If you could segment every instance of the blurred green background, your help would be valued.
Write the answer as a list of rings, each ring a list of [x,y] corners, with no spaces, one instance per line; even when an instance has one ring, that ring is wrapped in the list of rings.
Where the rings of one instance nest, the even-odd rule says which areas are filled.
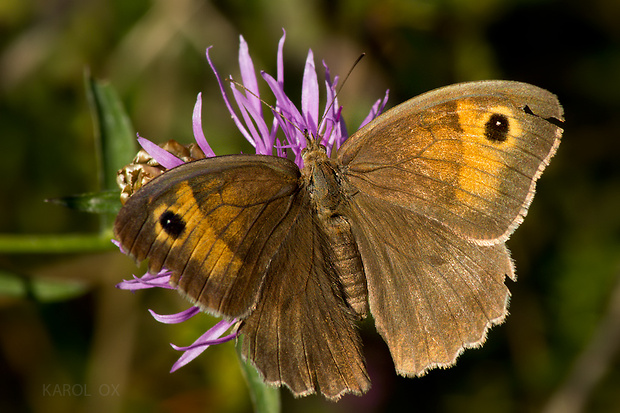
[[[44,199],[98,190],[96,146],[83,80],[84,68],[116,87],[137,132],[159,143],[172,138],[188,144],[192,139],[191,115],[197,92],[203,92],[203,122],[206,136],[217,154],[250,151],[229,117],[203,53],[209,44],[220,73],[237,75],[238,35],[246,37],[257,69],[275,73],[276,43],[286,28],[285,65],[287,92],[298,97],[306,53],[312,47],[318,64],[324,58],[334,74],[344,75],[361,52],[367,52],[339,96],[350,131],[355,129],[373,101],[390,88],[390,107],[427,90],[460,81],[499,78],[530,82],[558,94],[567,115],[563,143],[540,182],[529,216],[508,243],[517,264],[518,283],[511,283],[511,314],[505,324],[492,330],[483,349],[466,351],[452,369],[433,371],[423,378],[407,379],[396,376],[386,347],[368,322],[361,328],[373,387],[365,397],[347,396],[335,405],[315,396],[294,400],[287,390],[281,391],[283,411],[368,412],[392,411],[483,412],[620,412],[620,286],[620,4],[617,0],[571,1],[515,0],[371,1],[365,0],[315,1],[88,0],[0,1],[0,171],[0,209],[0,412],[247,412],[253,410],[232,343],[214,347],[174,374],[167,373],[179,354],[167,344],[188,345],[214,322],[208,315],[180,325],[164,325],[154,321],[145,309],[167,314],[187,308],[183,299],[168,291],[144,291],[133,294],[115,289],[114,284],[140,270],[106,242],[45,253],[56,235],[100,233],[100,217],[44,203]]]

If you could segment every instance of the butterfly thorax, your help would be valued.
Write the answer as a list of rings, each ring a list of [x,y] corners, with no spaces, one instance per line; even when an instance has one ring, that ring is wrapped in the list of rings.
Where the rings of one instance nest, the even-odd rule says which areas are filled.
[[[302,177],[302,185],[308,190],[313,204],[321,221],[322,221],[338,213],[339,207],[345,200],[341,189],[340,178],[335,165],[327,155],[325,147],[313,140],[309,142],[309,146],[303,150],[302,155],[304,165],[301,171]]]

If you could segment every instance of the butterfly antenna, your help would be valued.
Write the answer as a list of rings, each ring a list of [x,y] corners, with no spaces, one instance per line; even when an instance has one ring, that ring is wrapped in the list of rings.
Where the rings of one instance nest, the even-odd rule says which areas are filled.
[[[342,89],[344,85],[355,68],[359,63],[365,56],[365,53],[362,53],[356,60],[353,64],[349,70],[342,83],[339,87],[336,93],[336,97],[339,94]]]
[[[336,91],[332,99],[325,112],[325,113],[329,113],[332,109],[335,104],[337,98],[343,88],[349,77],[359,62],[365,57],[365,53],[362,53],[355,61],[347,73],[344,79]],[[320,130],[325,120],[325,116],[323,116],[319,126],[318,130]]]
[[[225,80],[237,86],[256,98],[263,104],[271,109],[273,113],[277,114],[282,120],[288,123],[297,130],[305,136],[307,134],[307,130],[302,130],[296,125],[288,119],[281,113],[276,110],[275,107],[268,103],[255,93],[240,83],[231,78],[226,78]]]

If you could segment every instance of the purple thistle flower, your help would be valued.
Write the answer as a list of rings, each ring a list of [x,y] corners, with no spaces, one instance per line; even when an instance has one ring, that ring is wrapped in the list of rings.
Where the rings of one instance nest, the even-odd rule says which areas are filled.
[[[320,116],[319,87],[312,50],[308,53],[302,83],[301,112],[284,92],[283,49],[286,33],[279,40],[277,55],[277,73],[275,78],[264,72],[260,73],[276,98],[271,120],[266,121],[263,113],[266,106],[261,102],[256,74],[246,41],[240,35],[239,62],[243,88],[238,88],[234,82],[229,83],[238,112],[234,108],[226,92],[225,84],[210,57],[210,46],[206,52],[207,60],[216,77],[225,103],[235,124],[244,137],[254,146],[256,154],[271,155],[287,157],[287,150],[295,154],[295,162],[301,169],[303,165],[301,153],[306,144],[305,132],[315,138],[320,138],[329,155],[346,140],[348,136],[336,95],[337,76],[332,80],[327,65],[323,62],[325,71],[326,105]],[[238,319],[220,321],[189,346],[181,347],[170,344],[174,349],[185,352],[172,367],[171,372],[190,362],[210,346],[232,340],[237,336]],[[132,291],[156,287],[174,289],[169,283],[171,272],[165,269],[156,274],[147,273],[142,276],[121,282],[115,287]],[[139,143],[148,154],[165,169],[171,169],[184,163],[182,159],[144,138],[138,137]],[[201,94],[198,94],[192,117],[193,133],[197,144],[207,157],[215,156],[203,133],[201,115],[202,103]],[[160,315],[149,309],[150,314],[158,321],[166,324],[187,321],[201,311],[194,306],[177,314]],[[360,128],[379,115],[386,105],[388,95],[387,91],[384,99],[376,101]],[[277,136],[279,131],[284,135],[282,143]],[[232,333],[224,334],[232,328]]]

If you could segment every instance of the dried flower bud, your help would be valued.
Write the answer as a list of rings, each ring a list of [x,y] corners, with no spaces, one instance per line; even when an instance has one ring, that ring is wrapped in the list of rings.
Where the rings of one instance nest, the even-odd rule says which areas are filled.
[[[156,161],[143,149],[141,149],[130,164],[119,170],[117,174],[117,183],[121,190],[120,200],[123,206],[129,197],[134,193],[151,180],[167,170]],[[205,158],[205,155],[198,145],[194,143],[184,146],[174,140],[170,140],[160,146],[164,149],[179,158],[185,162],[189,162]]]

